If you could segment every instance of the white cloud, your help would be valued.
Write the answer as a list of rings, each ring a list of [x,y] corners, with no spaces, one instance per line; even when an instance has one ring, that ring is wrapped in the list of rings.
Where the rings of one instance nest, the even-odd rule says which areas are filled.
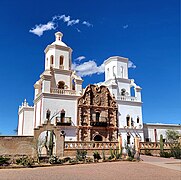
[[[85,56],[80,56],[76,58],[75,61],[80,61],[86,58]]]
[[[136,68],[136,64],[135,66],[134,63],[131,61],[128,61],[128,68],[132,68],[135,69]]]
[[[99,74],[104,73],[105,70],[105,66],[103,62],[99,67],[94,60],[89,60],[91,61],[87,61],[81,64],[79,64],[73,63],[72,66],[72,70],[75,70],[79,76],[83,77],[84,76],[90,76],[94,74]],[[136,67],[132,61],[128,61],[128,68],[132,68],[135,69]],[[81,61],[82,59],[86,59],[85,58],[84,56],[81,56],[75,59],[76,60]]]
[[[76,29],[80,34],[81,30],[80,29],[76,28]]]
[[[81,23],[89,27],[94,25],[92,25],[92,24],[86,21],[83,21],[83,23]]]
[[[102,65],[98,66],[97,65],[95,61],[93,60],[89,60],[91,61],[83,62],[85,63],[78,65],[80,64],[75,64],[75,63],[73,64],[72,69],[76,71],[78,75],[82,77],[85,76],[90,76],[94,74],[100,74],[104,72],[104,62]]]
[[[56,21],[63,20],[63,22],[67,23],[67,26],[71,26],[79,23],[80,20],[78,19],[75,20],[70,18],[70,16],[63,15],[59,16],[61,15],[55,15],[52,19],[52,21]]]
[[[71,20],[67,22],[67,26],[71,26],[79,23],[80,20],[78,19],[76,20]]]
[[[123,26],[123,29],[127,29],[129,27],[127,23],[126,25]]]
[[[42,24],[36,25],[34,26],[36,27],[31,29],[28,31],[34,34],[39,36],[39,37],[43,35],[44,31],[53,30],[51,29],[56,29],[55,24],[55,23],[51,21],[46,24]]]
[[[78,19],[70,19],[72,18],[68,15],[69,16],[63,15],[55,15],[54,17],[53,15],[51,22],[50,20],[47,24],[43,24],[35,25],[35,28],[31,28],[33,29],[29,30],[29,32],[33,33],[39,36],[43,35],[44,31],[53,30],[51,29],[56,29],[58,26],[58,21],[62,21],[68,25],[66,26],[72,26],[80,23],[82,21]],[[83,21],[82,25],[83,24],[89,27],[89,26],[93,26],[93,25],[86,21]],[[81,32],[80,29],[76,28],[75,29],[79,32]]]

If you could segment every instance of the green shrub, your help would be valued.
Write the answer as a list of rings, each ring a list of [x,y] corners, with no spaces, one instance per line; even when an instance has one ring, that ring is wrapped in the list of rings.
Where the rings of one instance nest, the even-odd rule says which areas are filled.
[[[76,155],[77,162],[78,161],[85,161],[87,153],[87,151],[85,150],[77,150]]]
[[[171,153],[162,151],[160,153],[160,157],[169,158],[172,156]]]
[[[91,157],[87,157],[86,160],[86,162],[90,163],[94,161],[93,160]]]
[[[7,157],[0,156],[0,166],[9,165],[9,162],[10,158],[5,158]]]
[[[136,153],[135,147],[131,148],[130,146],[126,145],[125,149],[127,150],[128,156],[130,159],[134,159],[134,156]]]
[[[101,159],[101,157],[98,151],[94,151],[96,152],[93,152],[94,161],[97,161]]]
[[[66,157],[62,159],[63,163],[68,162],[72,159],[70,157]]]
[[[25,156],[27,157],[22,157],[18,159],[16,159],[16,164],[21,165],[28,167],[32,167],[32,166],[34,163],[34,159],[30,157]]]
[[[51,156],[49,159],[49,163],[52,164],[62,164],[63,162],[64,161],[60,159],[56,156]]]
[[[122,149],[120,153],[118,148],[117,148],[113,150],[111,148],[110,151],[110,155],[108,159],[111,160],[112,159],[116,160],[121,159],[122,153]]]
[[[102,158],[104,162],[106,159],[105,155],[105,151],[103,149],[102,154]]]
[[[150,149],[145,149],[145,155],[149,156],[153,156],[151,153]]]
[[[181,144],[178,144],[172,147],[171,148],[171,155],[177,159],[181,159]]]

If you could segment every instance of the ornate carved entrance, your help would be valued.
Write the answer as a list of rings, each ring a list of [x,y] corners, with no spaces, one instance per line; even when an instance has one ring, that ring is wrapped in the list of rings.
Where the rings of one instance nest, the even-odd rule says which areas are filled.
[[[102,142],[103,141],[117,141],[118,131],[117,109],[117,105],[114,97],[112,97],[107,87],[105,86],[88,85],[85,90],[84,94],[78,99],[78,123],[77,121],[78,127],[78,140],[81,141],[90,141],[94,140],[97,141],[101,139],[101,138],[97,138],[95,139],[96,136],[102,137]]]

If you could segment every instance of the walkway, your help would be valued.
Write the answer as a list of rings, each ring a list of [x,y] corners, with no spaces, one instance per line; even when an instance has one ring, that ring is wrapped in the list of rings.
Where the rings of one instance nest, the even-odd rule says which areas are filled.
[[[174,170],[181,171],[181,160],[177,159],[169,158],[156,157],[150,156],[141,155],[141,159],[143,160],[143,163],[146,163],[154,165],[159,166],[166,168],[172,169]]]
[[[136,180],[172,180],[170,179],[177,180],[181,180],[181,172],[174,170],[161,167],[141,162],[111,162],[92,164],[77,165],[59,166],[50,167],[42,168],[38,168],[28,169],[30,168],[22,169],[0,169],[0,179],[3,180],[60,180],[131,180],[129,179]]]

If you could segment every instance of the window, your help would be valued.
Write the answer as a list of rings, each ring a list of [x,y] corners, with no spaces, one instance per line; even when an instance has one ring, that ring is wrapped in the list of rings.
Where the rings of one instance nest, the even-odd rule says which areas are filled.
[[[116,76],[115,68],[117,67],[113,66],[113,76]]]
[[[127,134],[127,144],[130,144],[130,136],[131,135]]]
[[[60,66],[64,65],[63,64],[64,57],[62,56],[60,56]]]
[[[107,78],[109,78],[109,68],[107,68]]]
[[[120,70],[121,74],[121,78],[123,78],[123,66],[121,66]]]
[[[75,90],[75,83],[73,78],[72,83],[72,90]]]
[[[96,112],[96,122],[99,122],[100,114],[99,112]]]
[[[131,120],[131,126],[134,127],[134,122],[132,117]]]
[[[65,117],[65,110],[63,109],[62,108],[60,116],[61,120],[61,123],[64,123]]]
[[[54,57],[55,56],[51,55],[50,60],[50,64],[53,65],[54,63]]]
[[[126,117],[127,123],[128,128],[130,125],[130,117],[129,115]]]
[[[59,81],[58,84],[58,88],[60,89],[64,89],[65,85],[66,84],[62,81]]]
[[[139,123],[139,117],[137,117],[137,123]]]
[[[102,136],[98,135],[97,134],[94,138],[94,141],[102,141]]]

